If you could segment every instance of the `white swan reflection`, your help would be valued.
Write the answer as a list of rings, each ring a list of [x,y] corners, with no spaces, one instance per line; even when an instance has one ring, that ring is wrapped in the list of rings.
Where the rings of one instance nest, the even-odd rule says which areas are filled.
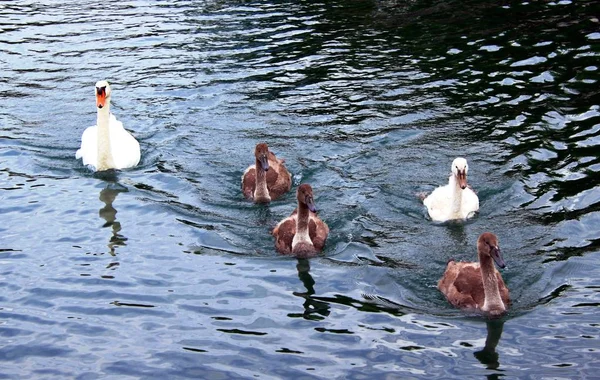
[[[120,234],[121,229],[121,224],[116,218],[117,210],[114,208],[113,203],[120,192],[127,192],[128,189],[117,183],[109,183],[105,188],[100,191],[99,199],[106,205],[99,210],[99,216],[106,221],[105,222],[102,227],[105,228],[110,227],[112,230],[112,235],[107,246],[109,250],[109,254],[112,256],[116,256],[116,247],[126,245],[127,238]]]

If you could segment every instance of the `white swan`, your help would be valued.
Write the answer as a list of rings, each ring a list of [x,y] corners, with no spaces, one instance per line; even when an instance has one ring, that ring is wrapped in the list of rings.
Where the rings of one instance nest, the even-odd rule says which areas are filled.
[[[427,208],[429,215],[433,220],[442,222],[450,220],[462,219],[466,219],[479,210],[479,200],[476,194],[467,185],[467,179],[468,165],[466,159],[459,157],[453,161],[451,169],[453,174],[450,176],[448,185],[437,187],[430,195],[425,198],[423,202]]]
[[[110,102],[111,90],[107,81],[98,81],[95,86],[97,110],[97,125],[87,128],[82,135],[81,146],[76,153],[76,159],[82,158],[84,165],[92,166],[97,171],[102,171],[110,169],[122,169],[136,166],[140,160],[140,149],[138,141],[129,133],[110,111]]]

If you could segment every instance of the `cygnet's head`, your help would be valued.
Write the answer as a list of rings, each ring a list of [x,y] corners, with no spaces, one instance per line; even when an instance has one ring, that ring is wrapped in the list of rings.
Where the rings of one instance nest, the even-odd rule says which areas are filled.
[[[477,246],[479,255],[489,256],[493,258],[497,265],[501,268],[505,268],[505,263],[502,256],[499,246],[497,237],[494,233],[486,232],[481,234],[478,239]]]
[[[109,84],[106,80],[102,80],[97,82],[95,86],[96,102],[97,108],[101,109],[105,107],[109,103],[110,99],[111,91]]]
[[[458,157],[453,161],[451,169],[453,174],[462,190],[467,187],[467,179],[468,165],[466,159],[462,158],[463,157]]]
[[[298,202],[306,205],[310,211],[315,212],[317,211],[316,208],[313,197],[313,192],[312,187],[308,184],[301,184],[297,190],[297,198]]]
[[[255,157],[258,161],[260,164],[262,170],[267,171],[269,170],[269,164],[268,160],[269,152],[268,147],[266,143],[259,143],[256,145],[255,152]],[[257,166],[257,170],[259,169]]]

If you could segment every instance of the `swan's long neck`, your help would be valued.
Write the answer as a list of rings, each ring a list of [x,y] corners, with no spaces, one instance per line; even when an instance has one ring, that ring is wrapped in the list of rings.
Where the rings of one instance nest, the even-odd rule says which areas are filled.
[[[306,204],[298,202],[297,228],[297,234],[301,233],[305,233],[308,237],[308,232],[309,212],[310,212]]]
[[[496,276],[493,259],[490,256],[479,254],[480,266],[484,291],[484,303],[482,310],[491,314],[502,314],[506,309],[501,297]]]
[[[111,148],[109,127],[110,111],[110,107],[107,101],[105,107],[97,109],[97,135],[98,161],[96,170],[100,171],[109,169],[115,167],[114,160],[112,156]]]
[[[254,194],[254,200],[261,202],[270,202],[271,200],[269,193],[268,187],[267,186],[266,171],[262,169],[262,164],[257,157],[255,164],[256,176],[256,186]]]
[[[310,238],[308,224],[309,226],[309,222],[310,212],[307,205],[298,201],[296,232],[293,239],[292,244],[292,252],[297,253],[306,254],[314,252],[314,247],[311,239]]]
[[[451,212],[450,218],[462,218],[461,212],[462,204],[462,194],[463,188],[462,190],[454,174],[449,177],[449,182],[451,194],[451,205],[450,214]]]

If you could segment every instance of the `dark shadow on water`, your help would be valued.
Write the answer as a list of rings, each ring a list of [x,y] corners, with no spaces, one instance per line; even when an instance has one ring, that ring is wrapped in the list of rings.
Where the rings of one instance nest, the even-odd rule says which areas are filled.
[[[119,171],[117,170],[110,169],[105,171],[95,172],[93,173],[93,177],[104,181],[109,183],[109,187],[112,183],[113,185],[118,183],[118,179]]]
[[[120,223],[116,219],[117,210],[114,208],[113,203],[120,192],[128,192],[128,189],[115,182],[111,182],[100,192],[99,199],[106,205],[99,210],[99,216],[106,221],[105,222],[102,227],[105,228],[111,227],[112,231],[112,235],[108,242],[109,254],[112,256],[116,256],[115,248],[119,246],[125,246],[126,244],[127,238],[120,234],[122,228]]]
[[[500,365],[498,352],[496,352],[496,348],[500,340],[503,330],[504,320],[490,320],[486,322],[487,331],[487,335],[484,348],[481,350],[474,353],[474,356],[488,369],[493,370],[497,370]],[[491,374],[487,376],[490,379],[495,379],[500,376],[497,374]]]
[[[295,314],[297,313],[287,314],[291,317],[300,317],[311,320],[322,320],[330,314],[330,308],[329,303],[318,300],[312,297],[315,293],[314,287],[315,282],[309,271],[310,271],[310,260],[303,258],[299,258],[296,267],[298,272],[298,276],[305,288],[307,292],[294,292],[293,294],[296,296],[304,299],[303,306],[304,310],[302,314]]]
[[[465,232],[465,223],[468,223],[468,221],[464,222],[453,222],[445,223],[450,236],[454,241],[456,245],[464,246],[468,244],[468,240],[467,235]]]
[[[273,215],[269,206],[269,204],[256,204],[254,210],[254,217],[256,221],[257,225],[264,226],[268,227],[270,230],[275,227],[272,220],[273,219]]]

